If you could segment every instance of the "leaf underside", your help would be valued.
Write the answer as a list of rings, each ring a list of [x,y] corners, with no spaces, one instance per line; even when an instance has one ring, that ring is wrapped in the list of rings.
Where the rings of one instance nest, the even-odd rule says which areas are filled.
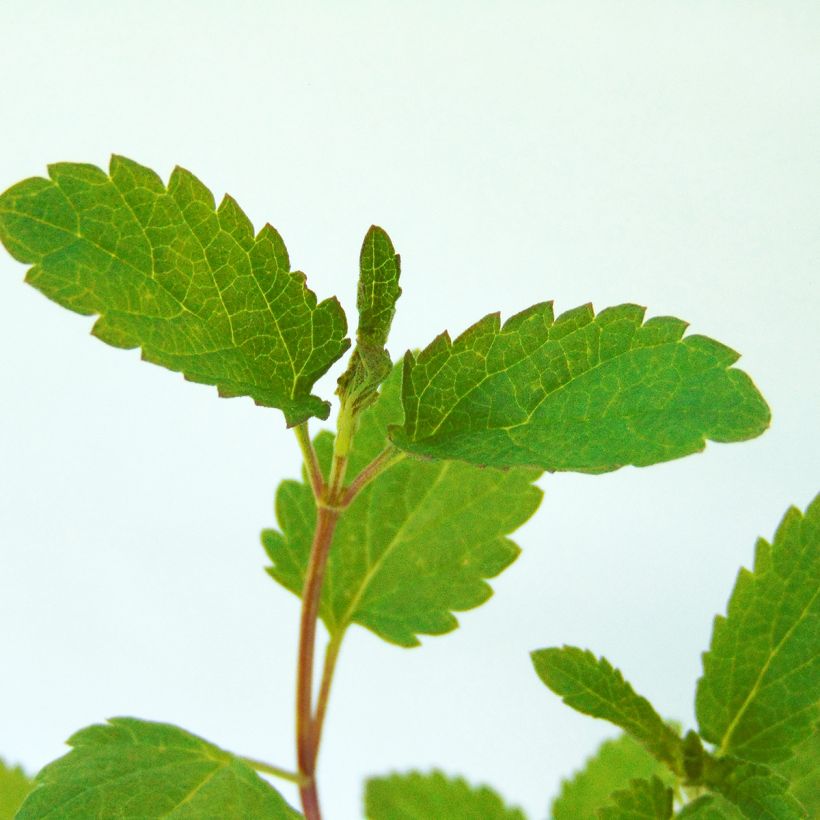
[[[598,810],[607,804],[612,793],[627,788],[633,779],[648,779],[654,776],[660,777],[667,785],[671,785],[673,778],[667,768],[653,757],[637,742],[625,733],[616,739],[605,741],[599,748],[596,754],[585,763],[584,767],[570,778],[563,781],[560,793],[552,803],[551,820],[598,820]]]
[[[596,315],[588,304],[553,318],[552,303],[540,303],[510,318],[501,326],[498,314],[490,314],[452,341],[445,332],[419,354],[406,354],[403,393],[405,425],[391,429],[392,441],[402,449],[435,458],[460,459],[471,463],[501,467],[529,465],[550,471],[608,472],[625,465],[644,466],[673,459],[703,450],[706,440],[729,442],[755,438],[768,427],[770,410],[746,373],[730,367],[739,355],[716,341],[697,335],[682,337],[687,323],[672,317],[657,317],[643,323],[645,308],[629,304],[609,308]]]
[[[217,209],[212,193],[191,173],[177,166],[166,187],[153,171],[123,157],[113,156],[108,173],[92,165],[61,163],[49,166],[49,178],[30,178],[0,194],[0,239],[15,259],[33,265],[25,280],[58,304],[83,315],[100,314],[91,332],[104,341],[119,348],[142,348],[143,359],[182,373],[189,380],[217,386],[222,396],[250,396],[257,404],[281,408],[291,426],[311,416],[328,417],[329,405],[310,392],[314,383],[349,347],[343,310],[334,298],[318,304],[302,273],[290,271],[287,251],[279,234],[268,224],[256,236],[249,220],[233,199],[226,195]]]
[[[418,634],[444,634],[459,625],[452,612],[470,609],[488,600],[492,590],[484,579],[496,576],[518,556],[518,547],[506,537],[535,513],[543,493],[531,484],[540,473],[533,469],[483,470],[457,462],[429,462],[406,458],[377,477],[359,495],[340,518],[329,555],[320,609],[321,616],[332,636],[344,631],[351,622],[361,624],[389,642],[408,647],[418,645]],[[316,516],[311,487],[304,481],[284,481],[277,490],[276,510],[280,531],[265,530],[261,540],[273,564],[268,573],[295,594],[301,596]],[[396,367],[384,384],[379,399],[363,413],[350,460],[349,475],[356,475],[387,444],[387,425],[401,420],[400,369]],[[320,433],[315,446],[325,469],[329,466],[333,439],[330,433]]]
[[[0,820],[12,820],[23,801],[32,788],[32,784],[30,780],[20,767],[16,766],[12,767],[8,766],[0,758]]]
[[[657,713],[646,699],[636,693],[620,672],[604,658],[596,658],[591,652],[570,646],[537,650],[531,654],[536,672],[545,684],[571,707],[585,714],[608,721],[620,727],[638,741],[657,759],[676,772],[682,772],[682,746],[680,738]]]
[[[655,776],[649,779],[634,779],[626,789],[620,790],[611,795],[610,804],[599,810],[598,817],[602,820],[667,820],[672,817],[673,791]]]
[[[451,820],[525,820],[525,816],[520,809],[507,807],[499,795],[487,786],[471,786],[464,779],[448,777],[437,771],[426,774],[415,772],[371,779],[367,781],[365,793],[365,817],[369,820]]]
[[[703,657],[704,674],[697,687],[696,710],[702,736],[716,745],[721,753],[768,764],[789,759],[795,747],[810,736],[820,714],[820,656],[817,639],[820,632],[820,496],[816,497],[803,516],[795,507],[786,513],[771,544],[760,538],[756,546],[754,571],[740,570],[725,616],[716,617],[710,649]]]
[[[36,778],[36,788],[26,800],[17,816],[17,820],[39,820],[45,816],[69,820],[120,818],[219,818],[223,820],[245,820],[256,817],[274,820],[295,820],[300,817],[269,784],[238,758],[183,730],[167,724],[146,722],[130,718],[115,718],[106,724],[87,727],[70,738],[71,752],[45,767]]]

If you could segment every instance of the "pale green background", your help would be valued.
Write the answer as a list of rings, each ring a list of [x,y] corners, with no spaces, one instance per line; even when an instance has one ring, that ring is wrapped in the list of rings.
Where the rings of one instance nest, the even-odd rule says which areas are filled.
[[[817,274],[820,255],[820,10],[818,2],[327,2],[4,2],[0,6],[0,190],[60,159],[105,163],[110,152],[124,153],[166,174],[183,163],[219,193],[229,189],[258,226],[268,219],[282,231],[293,259],[322,298],[336,292],[352,311],[359,242],[371,221],[387,227],[404,259],[404,288],[390,348],[396,354],[500,309],[505,315],[550,297],[561,311],[591,299],[598,308],[633,299],[734,346],[774,408],[773,430],[752,444],[709,447],[705,455],[654,468],[593,477],[563,475],[542,479],[547,496],[537,519],[518,534],[525,554],[497,583],[492,602],[462,617],[462,629],[409,652],[354,629],[342,655],[321,764],[321,791],[329,820],[356,818],[365,775],[432,765],[488,783],[541,818],[560,777],[579,765],[609,729],[562,706],[529,670],[528,650],[569,641],[607,654],[665,714],[691,724],[693,688],[714,613],[722,609],[740,562],[750,562],[755,536],[770,534],[789,502],[805,506],[820,485]],[[0,624],[0,753],[34,770],[63,751],[62,740],[83,725],[117,714],[171,720],[233,750],[290,765],[297,601],[266,578],[258,531],[272,524],[273,487],[297,471],[297,445],[276,414],[197,386],[87,337],[90,321],[61,310],[21,283],[23,267],[0,257]]]

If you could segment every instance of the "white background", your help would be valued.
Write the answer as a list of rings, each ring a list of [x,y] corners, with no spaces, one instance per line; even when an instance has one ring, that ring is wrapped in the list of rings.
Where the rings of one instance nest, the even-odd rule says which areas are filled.
[[[338,293],[353,323],[358,245],[372,221],[387,227],[403,257],[403,291],[390,346],[396,356],[447,328],[455,334],[493,309],[508,314],[549,297],[560,311],[592,299],[597,307],[638,300],[654,315],[671,313],[735,348],[774,409],[772,430],[751,444],[708,447],[705,454],[661,466],[595,477],[545,476],[543,508],[517,536],[524,554],[496,583],[492,601],[460,617],[461,629],[407,652],[355,627],[343,651],[321,761],[320,790],[329,820],[360,817],[361,782],[367,774],[434,766],[491,784],[539,818],[558,785],[612,729],[565,708],[531,673],[528,650],[569,641],[605,653],[664,714],[693,725],[693,689],[715,612],[722,610],[740,563],[749,564],[756,535],[769,536],[790,502],[804,508],[818,488],[818,265],[820,258],[820,6],[815,2],[326,2],[46,2],[5,0],[0,6],[0,190],[60,159],[106,164],[110,152],[123,153],[167,175],[176,162],[189,168],[218,194],[230,190],[257,226],[272,221],[320,298]],[[266,577],[258,532],[271,524],[275,484],[298,471],[298,448],[276,412],[229,399],[88,337],[91,321],[64,311],[21,283],[25,269],[4,254],[0,260],[0,659],[0,754],[34,770],[65,751],[61,741],[83,726],[120,713],[175,722],[234,751],[290,765],[297,600]],[[319,385],[330,396],[337,369]]]

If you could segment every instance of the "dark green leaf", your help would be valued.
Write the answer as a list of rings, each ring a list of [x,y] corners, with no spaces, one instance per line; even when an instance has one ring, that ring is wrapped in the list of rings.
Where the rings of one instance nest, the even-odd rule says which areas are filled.
[[[670,786],[674,779],[668,769],[649,754],[644,747],[627,735],[621,735],[618,739],[606,741],[601,745],[596,755],[588,760],[583,768],[570,779],[563,782],[560,794],[552,804],[552,820],[597,820],[598,810],[604,806],[613,792],[627,788],[633,779],[647,779],[656,775]]]
[[[672,817],[673,794],[672,789],[668,787],[656,776],[648,780],[642,779],[633,780],[627,789],[618,791],[611,795],[611,804],[599,810],[598,815],[601,820],[667,820]]]
[[[117,818],[168,818],[192,820],[247,820],[254,817],[275,820],[295,820],[300,817],[273,788],[241,760],[194,735],[168,724],[146,722],[130,718],[116,718],[103,725],[90,726],[75,734],[68,742],[74,750],[45,767],[36,778],[36,788],[26,800],[16,820],[42,820],[45,816],[63,820],[113,820]]]
[[[618,670],[604,658],[597,659],[591,652],[568,646],[538,650],[532,653],[532,661],[539,676],[550,689],[563,698],[565,703],[578,711],[610,722],[620,727],[645,746],[652,755],[678,774],[682,773],[682,744],[680,738],[661,718],[646,699],[636,693]]]
[[[302,273],[290,272],[288,254],[279,234],[267,224],[255,237],[251,223],[233,199],[226,196],[217,210],[211,192],[189,172],[176,167],[167,187],[153,171],[116,155],[111,161],[109,174],[92,165],[61,163],[49,167],[50,178],[29,178],[0,195],[0,240],[19,261],[33,265],[25,279],[52,300],[82,315],[100,314],[92,332],[108,344],[124,348],[142,348],[144,359],[184,374],[187,379],[217,386],[222,396],[251,396],[258,404],[282,408],[291,426],[311,416],[327,417],[330,405],[310,393],[313,384],[347,349],[345,314],[334,298],[318,304]]]
[[[329,556],[321,605],[321,616],[333,636],[342,633],[351,622],[359,623],[389,641],[404,646],[418,645],[417,634],[444,634],[458,626],[452,612],[470,609],[486,601],[492,591],[484,579],[496,576],[517,557],[519,550],[506,536],[531,517],[543,495],[532,483],[540,474],[532,469],[484,470],[458,462],[429,462],[406,458],[368,484],[340,519]],[[285,481],[277,489],[276,512],[281,531],[266,530],[262,541],[273,564],[269,574],[295,594],[301,595],[315,521],[315,507],[311,490],[307,482]],[[401,420],[400,371],[397,367],[385,383],[378,401],[363,412],[350,460],[349,475],[355,475],[387,445],[387,425]],[[325,433],[316,438],[316,448],[326,469],[330,461],[332,435]]]
[[[0,820],[12,820],[23,801],[32,788],[32,784],[30,780],[19,766],[9,767],[0,758]]]
[[[731,367],[739,354],[704,336],[682,337],[687,324],[672,317],[656,317],[643,324],[644,308],[629,304],[607,309],[596,316],[588,304],[553,319],[552,303],[542,303],[513,316],[501,327],[498,314],[488,315],[452,342],[445,332],[421,353],[406,355],[403,391],[405,424],[390,431],[393,441],[403,449],[435,458],[452,458],[489,466],[532,466],[551,471],[607,472],[628,464],[643,466],[678,458],[702,450],[707,439],[725,443],[753,438],[769,425],[769,409],[748,375]]]
[[[359,314],[356,347],[352,355],[348,369],[339,380],[339,393],[345,398],[352,399],[359,408],[366,406],[374,395],[376,390],[393,368],[389,354],[385,348],[395,310],[396,303],[401,293],[398,283],[400,275],[400,257],[395,252],[391,241],[385,230],[372,225],[366,236],[361,250],[357,305]]]
[[[742,820],[743,816],[735,806],[717,794],[706,794],[685,806],[675,817],[681,820]]]
[[[507,807],[497,793],[486,786],[473,787],[461,778],[449,778],[435,771],[428,774],[414,772],[367,780],[365,795],[365,815],[368,820],[525,820],[525,816],[520,809]]]
[[[803,515],[794,507],[787,512],[771,544],[762,539],[757,542],[754,570],[741,569],[728,606],[728,616],[716,618],[710,648],[703,658],[704,674],[697,687],[696,709],[702,736],[717,746],[719,754],[730,754],[744,759],[771,763],[788,759],[796,745],[809,736],[820,713],[820,653],[817,646],[820,633],[820,495]]]

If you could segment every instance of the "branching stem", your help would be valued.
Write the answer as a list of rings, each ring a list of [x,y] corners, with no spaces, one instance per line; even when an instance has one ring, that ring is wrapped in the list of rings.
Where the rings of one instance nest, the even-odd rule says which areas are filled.
[[[245,757],[240,757],[241,760],[255,770],[267,774],[289,781],[298,785],[301,785],[306,782],[304,777],[297,772],[293,772],[253,758]]]

